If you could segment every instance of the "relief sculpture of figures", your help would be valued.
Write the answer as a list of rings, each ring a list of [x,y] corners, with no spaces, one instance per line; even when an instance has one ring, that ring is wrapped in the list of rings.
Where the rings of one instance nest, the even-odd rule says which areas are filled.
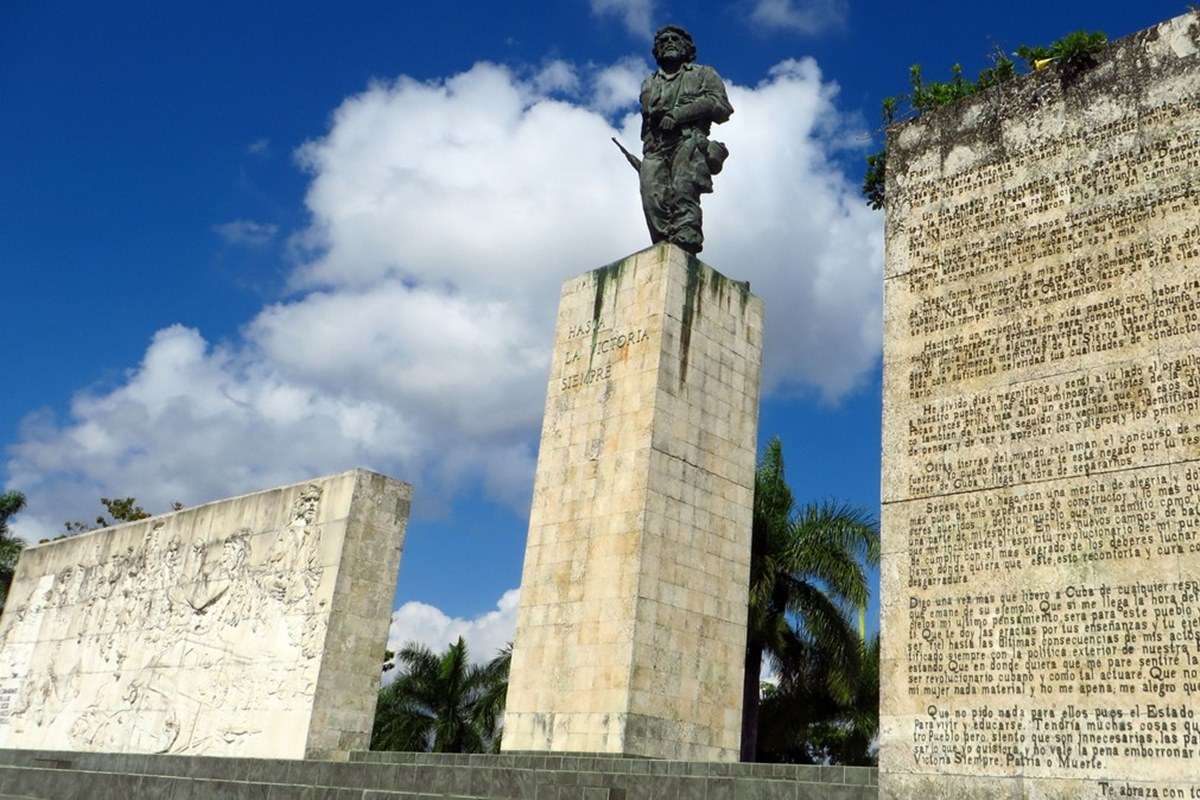
[[[722,79],[712,67],[695,64],[696,48],[690,33],[677,26],[666,26],[656,34],[652,51],[659,68],[644,81],[641,92],[643,159],[639,159],[621,148],[639,174],[643,207],[652,242],[669,241],[692,253],[699,253],[703,245],[700,194],[713,192],[712,176],[720,172],[729,151],[724,144],[709,139],[711,125],[726,122],[733,112]]]
[[[42,577],[46,588],[12,609],[19,623],[29,616],[29,630],[10,623],[0,633],[0,680],[31,660],[5,645],[15,629],[19,642],[31,649],[40,632],[55,631],[53,657],[37,662],[0,716],[0,745],[6,733],[53,730],[78,749],[184,753],[235,745],[238,739],[263,735],[252,714],[266,694],[277,710],[290,711],[311,701],[327,619],[319,610],[329,599],[316,597],[321,578],[319,516],[323,491],[317,483],[303,486],[280,526],[257,533],[250,527],[214,528],[184,544],[188,531],[174,518],[147,521],[138,546],[100,548],[77,563]],[[207,714],[216,708],[246,713],[232,721]],[[206,676],[180,692],[178,680],[190,673]]]
[[[378,665],[391,610],[384,598],[394,585],[410,494],[409,486],[361,469],[175,511],[24,549],[0,627],[0,748],[289,758],[335,754],[368,744]]]

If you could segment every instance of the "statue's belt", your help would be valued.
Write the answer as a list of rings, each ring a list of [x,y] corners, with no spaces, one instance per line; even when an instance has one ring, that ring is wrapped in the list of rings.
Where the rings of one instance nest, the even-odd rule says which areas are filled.
[[[715,175],[720,172],[729,154],[728,148],[721,142],[709,139],[707,134],[702,128],[695,127],[682,129],[679,134],[670,138],[652,137],[644,148],[644,156],[652,156],[664,151],[669,151],[680,145],[685,143],[693,145],[704,157],[710,173]]]
[[[668,133],[652,133],[647,146],[652,150],[673,148],[684,141],[698,139],[703,140],[695,143],[702,145],[707,142],[708,132],[699,126],[685,126]]]

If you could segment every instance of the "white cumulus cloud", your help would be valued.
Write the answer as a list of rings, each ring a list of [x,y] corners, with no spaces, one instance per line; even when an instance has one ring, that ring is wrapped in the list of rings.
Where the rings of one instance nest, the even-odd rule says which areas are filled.
[[[766,29],[788,30],[804,34],[813,34],[844,24],[846,12],[846,0],[756,0],[750,15],[752,23]]]
[[[266,245],[274,238],[278,231],[278,225],[241,219],[213,226],[213,231],[229,244],[259,247]]]
[[[512,589],[505,592],[498,600],[495,608],[476,617],[468,619],[449,616],[435,606],[415,601],[405,603],[393,612],[387,648],[398,653],[407,643],[423,644],[438,654],[461,636],[465,641],[473,663],[486,663],[513,639],[519,596],[519,589]],[[388,677],[394,677],[394,671]]]
[[[534,89],[539,93],[547,95],[558,93],[571,95],[578,91],[580,84],[580,78],[574,65],[561,59],[555,59],[546,63],[536,73],[533,81]]]
[[[600,70],[594,75],[591,106],[602,113],[609,114],[625,109],[636,104],[639,100],[642,82],[652,69],[644,59],[630,56]]]
[[[142,360],[114,385],[82,390],[61,419],[39,414],[27,420],[8,457],[8,485],[29,495],[29,512],[16,521],[18,534],[36,538],[60,527],[63,519],[89,518],[98,497],[134,495],[151,511],[177,500],[192,504],[362,464],[413,482],[418,514],[451,500],[462,487],[480,485],[493,498],[527,510],[560,284],[565,279],[647,246],[635,175],[608,139],[615,135],[635,147],[640,120],[632,108],[614,123],[610,115],[630,107],[639,71],[634,58],[608,68],[557,66],[549,76],[483,63],[443,80],[424,82],[405,77],[374,84],[337,107],[328,130],[299,149],[298,162],[312,176],[305,199],[311,222],[291,243],[302,260],[292,276],[293,296],[263,308],[231,340],[212,344],[199,330],[174,325],[155,334]],[[834,158],[860,133],[835,107],[836,90],[812,60],[782,62],[756,85],[728,87],[736,115],[713,132],[733,153],[705,202],[706,260],[735,279],[747,279],[766,303],[766,381],[768,391],[812,391],[836,401],[874,367],[880,350],[882,228],[880,215],[869,210]],[[582,75],[595,90],[564,100],[567,75]]]
[[[649,38],[652,32],[652,19],[656,4],[655,0],[591,0],[591,7],[594,14],[601,15],[610,14],[620,17],[626,28],[635,35]]]
[[[177,325],[161,330],[154,336],[140,365],[130,371],[123,386],[107,392],[81,392],[71,402],[70,419],[61,423],[41,414],[26,420],[19,440],[11,449],[8,467],[10,485],[25,488],[30,500],[28,510],[15,523],[18,534],[32,541],[61,532],[65,519],[91,518],[99,508],[98,497],[135,495],[146,509],[161,513],[173,499],[191,503],[238,494],[361,465],[411,463],[419,439],[410,426],[390,405],[291,380],[255,351],[210,346],[196,330]]]

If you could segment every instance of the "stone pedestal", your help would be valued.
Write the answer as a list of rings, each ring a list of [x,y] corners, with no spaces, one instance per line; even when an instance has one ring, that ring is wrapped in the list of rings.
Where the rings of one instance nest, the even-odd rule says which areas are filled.
[[[888,800],[1015,798],[1064,800],[1139,797],[1200,797],[1200,344],[1200,16],[1189,14],[1110,45],[1090,68],[1051,67],[899,126],[889,136],[885,324],[882,612],[881,795]]]
[[[208,504],[27,548],[21,555],[0,626],[0,748],[301,759],[340,757],[369,743],[412,487],[361,469],[342,474]]]
[[[504,750],[609,753],[696,760],[734,760],[738,757],[761,351],[762,305],[745,284],[731,281],[673,245],[659,245],[566,282],[562,291],[529,529],[503,739]]]

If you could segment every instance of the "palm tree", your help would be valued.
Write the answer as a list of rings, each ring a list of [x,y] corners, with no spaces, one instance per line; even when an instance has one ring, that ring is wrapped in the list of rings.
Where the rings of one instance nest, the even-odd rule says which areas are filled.
[[[816,682],[834,700],[848,701],[862,666],[863,644],[849,617],[849,611],[865,607],[870,594],[864,564],[878,565],[880,544],[877,525],[865,511],[834,502],[811,504],[798,510],[786,481],[781,441],[776,436],[769,443],[756,472],[748,624],[743,694],[742,761],[757,759],[762,664],[765,655],[785,684]]]
[[[498,749],[500,721],[502,716],[511,651],[510,645],[486,666],[471,665],[465,641],[460,637],[442,655],[437,655],[423,645],[409,643],[396,656],[396,665],[402,672],[392,684],[380,691],[371,739],[371,749],[446,752],[481,752]]]
[[[491,742],[490,752],[499,753],[501,744],[502,724],[506,701],[512,654],[512,643],[508,642],[483,669],[483,690],[478,697],[475,708],[475,717],[479,726],[485,733],[484,739]]]
[[[838,763],[850,765],[868,765],[876,763],[876,757],[870,752],[879,730],[880,676],[880,637],[877,633],[871,640],[864,643],[863,657],[847,703],[842,704],[835,722],[840,735],[837,739],[838,751],[830,754]]]
[[[865,766],[877,763],[872,748],[879,728],[879,636],[862,644],[862,656],[849,693],[839,696],[829,690],[829,664],[816,660],[806,663],[806,669],[775,685],[765,684],[760,712],[758,735],[758,755],[763,760],[796,763],[830,763]]]
[[[26,497],[19,491],[8,491],[0,495],[0,608],[3,608],[14,573],[17,561],[24,543],[9,533],[8,520],[25,508]]]

